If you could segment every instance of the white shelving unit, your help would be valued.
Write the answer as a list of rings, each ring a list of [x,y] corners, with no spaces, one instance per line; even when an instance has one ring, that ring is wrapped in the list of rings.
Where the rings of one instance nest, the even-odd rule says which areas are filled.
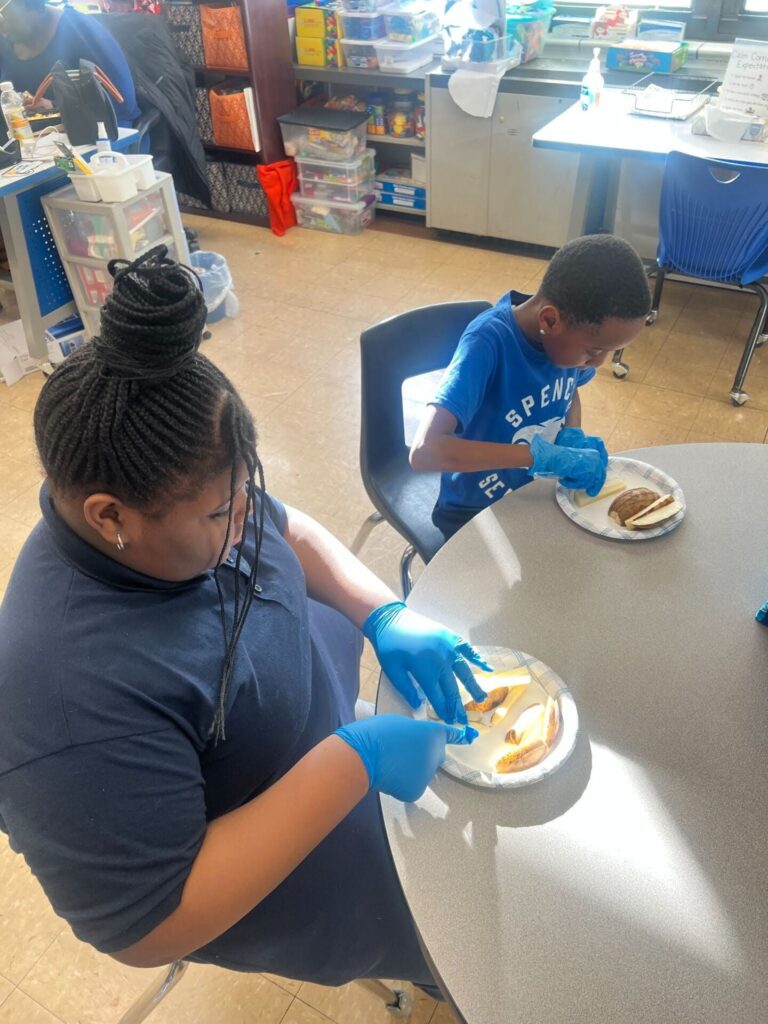
[[[71,185],[49,194],[42,199],[42,204],[73,294],[78,311],[89,338],[98,332],[101,308],[112,287],[112,278],[108,270],[108,263],[114,259],[134,260],[156,246],[165,244],[173,258],[188,264],[189,254],[171,175],[157,172],[155,184],[131,198],[118,203],[88,202],[79,199]]]

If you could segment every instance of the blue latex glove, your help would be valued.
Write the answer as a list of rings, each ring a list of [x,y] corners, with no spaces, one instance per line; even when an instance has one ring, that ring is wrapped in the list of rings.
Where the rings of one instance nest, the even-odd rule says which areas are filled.
[[[382,668],[395,687],[415,710],[422,702],[413,681],[419,685],[439,717],[448,723],[457,722],[466,726],[467,718],[458,690],[456,676],[475,700],[484,701],[487,695],[475,680],[469,663],[488,671],[494,671],[467,642],[435,621],[411,611],[400,601],[383,605],[373,611],[363,625],[363,633],[371,642]]]
[[[756,615],[756,620],[768,626],[768,601],[758,611]]]
[[[421,796],[445,757],[445,743],[469,744],[479,735],[474,729],[427,721],[417,721],[398,715],[382,715],[349,724],[337,730],[336,734],[358,753],[367,771],[371,787],[405,802],[415,801]]]
[[[581,449],[558,446],[544,440],[540,433],[533,438],[530,448],[534,460],[530,472],[535,477],[557,477],[566,488],[585,490],[591,496],[597,495],[605,483],[606,469],[598,452],[593,449]]]
[[[603,467],[607,469],[608,461],[608,453],[604,442],[599,436],[587,435],[579,427],[562,427],[555,441],[556,446],[580,449],[594,449],[600,454]]]

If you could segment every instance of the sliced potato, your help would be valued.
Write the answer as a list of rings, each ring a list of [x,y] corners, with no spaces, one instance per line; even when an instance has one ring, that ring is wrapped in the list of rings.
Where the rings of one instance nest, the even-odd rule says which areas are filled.
[[[507,733],[505,738],[507,743],[518,746],[522,745],[532,739],[544,740],[545,720],[545,705],[538,703],[529,707],[518,717],[513,726]]]
[[[496,763],[495,768],[496,773],[504,774],[521,771],[534,765],[541,761],[547,752],[547,745],[541,740],[532,740],[502,756]]]

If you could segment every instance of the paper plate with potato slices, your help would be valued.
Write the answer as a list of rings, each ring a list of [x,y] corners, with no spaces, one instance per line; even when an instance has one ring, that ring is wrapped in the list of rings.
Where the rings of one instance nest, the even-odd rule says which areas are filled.
[[[556,673],[537,659],[522,652],[500,647],[477,647],[478,652],[494,667],[494,674],[477,671],[476,676],[489,698],[480,705],[460,686],[469,722],[480,734],[470,746],[451,745],[447,747],[448,756],[441,767],[449,774],[471,784],[493,788],[513,788],[528,785],[550,775],[561,766],[573,750],[578,730],[578,715],[572,695]],[[437,718],[426,702],[413,716]]]
[[[628,541],[640,541],[662,536],[679,526],[686,513],[685,497],[678,483],[665,472],[644,462],[624,456],[611,456],[608,461],[608,470],[605,485],[599,495],[590,498],[584,491],[569,490],[558,483],[556,490],[556,499],[563,512],[580,527],[606,538]]]

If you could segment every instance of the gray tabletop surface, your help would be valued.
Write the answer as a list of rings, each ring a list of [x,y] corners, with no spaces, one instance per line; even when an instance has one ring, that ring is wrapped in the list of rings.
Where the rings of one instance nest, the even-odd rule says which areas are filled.
[[[554,501],[554,483],[541,480],[499,501],[456,535],[425,569],[411,596],[409,606],[442,621],[478,644],[505,645],[532,653],[557,671],[575,695],[582,729],[574,753],[557,774],[520,791],[473,788],[440,772],[417,805],[382,799],[389,841],[406,896],[432,961],[467,1024],[642,1024],[723,1024],[765,1024],[768,1019],[768,629],[754,621],[755,610],[768,598],[768,445],[703,444],[661,447],[630,453],[670,473],[683,488],[689,509],[680,527],[664,537],[637,544],[606,540],[585,532],[566,518]],[[386,679],[379,691],[378,712],[406,710]]]

